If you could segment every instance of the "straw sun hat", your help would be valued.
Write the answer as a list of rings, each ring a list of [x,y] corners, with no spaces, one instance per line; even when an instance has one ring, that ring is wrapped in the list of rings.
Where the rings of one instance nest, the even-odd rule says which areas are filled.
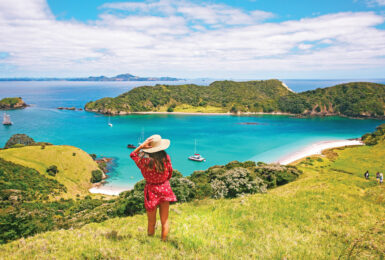
[[[148,138],[145,140],[152,139],[151,143],[149,144],[153,147],[146,149],[142,149],[144,152],[149,153],[153,153],[161,151],[167,149],[170,145],[170,140],[168,139],[162,139],[160,135],[153,135]]]

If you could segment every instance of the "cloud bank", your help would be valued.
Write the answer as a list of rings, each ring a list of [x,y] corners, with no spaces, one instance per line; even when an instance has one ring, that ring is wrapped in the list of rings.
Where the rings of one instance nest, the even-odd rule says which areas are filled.
[[[384,23],[384,16],[371,12],[345,12],[280,22],[270,22],[275,15],[260,9],[248,12],[225,5],[211,4],[199,5],[186,1],[170,1],[164,0],[145,2],[131,2],[107,3],[99,7],[100,14],[98,19],[86,23],[73,20],[67,21],[56,20],[45,0],[1,0],[0,5],[0,52],[4,57],[0,59],[0,77],[15,76],[76,76],[102,74],[112,75],[117,73],[128,72],[139,75],[193,77],[257,78],[264,77],[295,77],[299,73],[313,75],[338,71],[347,75],[360,70],[385,70],[385,31],[376,27]]]

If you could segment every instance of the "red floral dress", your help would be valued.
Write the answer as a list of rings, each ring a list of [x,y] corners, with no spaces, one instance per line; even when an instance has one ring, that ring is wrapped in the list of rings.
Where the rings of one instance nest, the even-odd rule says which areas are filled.
[[[141,157],[137,153],[133,152],[129,155],[134,161],[140,170],[143,176],[146,181],[144,192],[144,204],[147,211],[151,211],[155,209],[161,202],[166,201],[172,202],[177,201],[176,197],[173,192],[169,183],[169,179],[171,178],[173,169],[172,168],[171,161],[169,155],[167,155],[167,160],[165,163],[165,169],[163,173],[158,173],[155,169],[155,164],[153,169],[148,169],[147,166],[150,159]]]

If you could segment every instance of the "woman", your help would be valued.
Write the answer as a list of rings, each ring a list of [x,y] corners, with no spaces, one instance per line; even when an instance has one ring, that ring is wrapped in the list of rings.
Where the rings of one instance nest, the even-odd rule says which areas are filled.
[[[148,222],[148,235],[153,236],[155,232],[156,216],[157,208],[159,205],[159,210],[162,229],[161,237],[164,242],[166,240],[169,230],[168,216],[169,212],[169,202],[177,201],[176,197],[173,192],[169,183],[173,171],[170,158],[168,154],[164,150],[168,148],[170,144],[170,140],[166,139],[162,139],[160,135],[154,135],[150,137],[133,151],[130,156],[133,159],[140,170],[146,182],[144,190],[144,204],[147,212]],[[142,153],[138,154],[141,149]]]

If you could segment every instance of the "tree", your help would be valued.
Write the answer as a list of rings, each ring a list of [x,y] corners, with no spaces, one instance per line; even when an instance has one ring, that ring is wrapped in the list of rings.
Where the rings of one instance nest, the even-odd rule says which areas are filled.
[[[93,170],[92,172],[91,183],[101,182],[100,181],[102,180],[103,176],[103,175],[102,171],[98,170]]]
[[[46,172],[51,176],[56,176],[56,175],[59,171],[56,165],[52,165],[50,166],[46,169]]]

